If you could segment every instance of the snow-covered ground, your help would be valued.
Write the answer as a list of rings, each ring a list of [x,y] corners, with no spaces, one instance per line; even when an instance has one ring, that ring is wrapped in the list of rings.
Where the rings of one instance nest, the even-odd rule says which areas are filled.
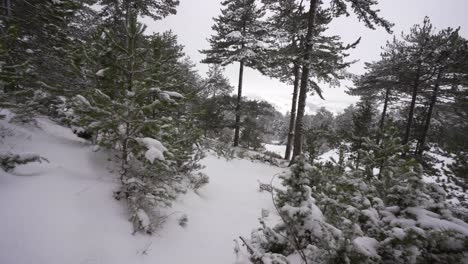
[[[286,145],[268,144],[264,144],[264,146],[266,150],[277,154],[283,157],[285,154],[286,149]]]
[[[153,236],[143,235],[131,235],[132,229],[123,203],[113,199],[112,193],[118,186],[116,174],[112,173],[107,154],[93,151],[93,147],[73,134],[69,129],[55,124],[46,118],[39,118],[39,128],[13,125],[0,121],[3,126],[12,130],[0,145],[0,152],[27,153],[39,154],[48,159],[49,163],[21,165],[10,173],[0,172],[0,263],[31,264],[90,264],[169,263],[173,264],[198,263],[235,263],[234,240],[240,235],[248,237],[251,229],[257,227],[262,208],[273,211],[271,196],[267,193],[258,191],[258,181],[268,183],[274,175],[281,173],[284,169],[250,161],[237,159],[228,162],[209,154],[203,161],[205,171],[210,177],[210,183],[199,190],[198,194],[190,192],[180,198],[167,213],[171,214],[168,218],[163,229]],[[177,219],[184,214],[188,215],[187,227],[179,227]]]

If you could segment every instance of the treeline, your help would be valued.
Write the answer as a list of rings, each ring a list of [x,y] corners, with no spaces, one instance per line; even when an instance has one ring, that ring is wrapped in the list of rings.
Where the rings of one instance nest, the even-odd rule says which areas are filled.
[[[327,26],[337,17],[353,12],[368,28],[383,27],[386,31],[391,32],[392,23],[380,17],[373,1],[362,1],[356,2],[340,0],[335,0],[324,3],[320,1],[296,1],[256,0],[240,1],[223,1],[222,15],[214,19],[213,29],[215,33],[210,40],[211,48],[203,51],[206,56],[204,62],[225,65],[238,62],[240,67],[238,83],[234,145],[239,145],[239,134],[241,130],[243,69],[249,67],[257,70],[263,74],[292,85],[293,92],[286,144],[285,159],[289,159],[293,150],[293,158],[302,152],[307,135],[304,121],[305,113],[305,104],[308,94],[316,94],[322,98],[322,85],[338,85],[341,79],[354,78],[354,85],[349,92],[362,97],[378,111],[382,112],[378,126],[382,129],[386,122],[390,113],[401,115],[395,118],[398,126],[405,132],[401,134],[404,144],[410,144],[409,153],[419,156],[428,148],[428,142],[434,142],[455,152],[466,151],[466,109],[467,42],[459,33],[459,29],[450,28],[439,30],[434,29],[427,17],[421,25],[416,25],[400,37],[396,36],[386,44],[378,61],[366,64],[367,73],[355,78],[345,71],[353,62],[346,59],[350,50],[359,44],[359,39],[353,43],[345,44],[336,36],[327,34]],[[382,105],[383,110],[377,107],[378,103]]]
[[[239,145],[239,137],[241,129],[243,71],[244,67],[251,67],[270,77],[277,78],[283,82],[294,84],[286,158],[289,159],[292,149],[294,150],[293,156],[299,155],[302,151],[304,135],[303,119],[305,114],[305,104],[308,93],[314,92],[322,97],[322,90],[319,83],[336,84],[348,76],[345,70],[352,62],[346,60],[348,50],[353,48],[358,44],[359,40],[354,43],[344,44],[338,36],[330,36],[326,34],[327,27],[334,18],[354,12],[365,25],[372,29],[378,25],[390,32],[391,23],[378,16],[378,11],[373,9],[375,1],[359,1],[348,6],[348,1],[338,0],[330,1],[330,6],[322,6],[323,2],[314,0],[309,2],[289,0],[285,1],[266,0],[262,1],[250,0],[244,1],[236,0],[222,2],[223,7],[220,16],[214,19],[213,29],[215,33],[209,41],[212,48],[202,51],[206,56],[204,62],[225,65],[238,62],[239,66],[238,98],[236,109],[236,116],[234,146]]]

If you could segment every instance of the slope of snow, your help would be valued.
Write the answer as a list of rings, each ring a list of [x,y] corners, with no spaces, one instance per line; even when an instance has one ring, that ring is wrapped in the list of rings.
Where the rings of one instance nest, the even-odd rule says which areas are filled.
[[[281,173],[284,169],[237,159],[228,162],[210,154],[202,161],[205,166],[204,172],[210,176],[210,183],[195,193],[190,191],[165,212],[169,215],[163,228],[154,235],[131,235],[133,230],[123,203],[112,199],[112,193],[118,186],[117,173],[112,173],[107,154],[92,151],[93,147],[74,135],[69,129],[57,125],[45,118],[39,118],[39,128],[16,126],[0,120],[0,125],[10,128],[14,134],[0,141],[0,152],[26,153],[36,153],[48,159],[50,163],[21,165],[10,173],[0,172],[0,259],[0,263],[34,264],[87,264],[172,263],[176,264],[195,263],[236,263],[233,240],[240,235],[248,237],[251,229],[257,226],[262,209],[274,211],[269,193],[258,193],[258,181],[267,182],[276,174]],[[187,227],[179,227],[177,219],[184,214],[188,215]]]

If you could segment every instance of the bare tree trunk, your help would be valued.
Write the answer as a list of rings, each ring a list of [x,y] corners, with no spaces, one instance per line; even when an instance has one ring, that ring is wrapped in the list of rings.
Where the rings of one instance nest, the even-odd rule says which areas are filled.
[[[424,147],[431,121],[433,110],[435,106],[437,99],[439,87],[439,81],[441,76],[439,72],[437,77],[434,89],[431,98],[431,100],[424,127],[422,136],[421,137],[419,143],[419,147],[416,154],[421,156],[424,150]]]
[[[302,153],[303,137],[303,119],[305,112],[305,107],[307,96],[308,89],[309,67],[309,62],[311,57],[311,53],[313,36],[313,32],[315,25],[316,13],[319,4],[319,0],[311,0],[310,5],[308,19],[308,26],[305,45],[305,51],[302,63],[302,72],[301,77],[299,97],[297,114],[295,128],[294,147],[292,161],[293,163],[295,157]]]
[[[241,60],[240,63],[239,73],[238,92],[236,108],[235,130],[234,141],[234,147],[240,146],[239,145],[240,127],[241,115],[240,111],[241,111],[242,91],[243,78],[244,64],[244,60]]]
[[[421,62],[419,62],[415,81],[413,86],[412,97],[406,128],[403,144],[407,144],[409,142],[412,124],[413,122],[414,112],[417,95],[420,82],[420,80]]]
[[[130,58],[127,64],[127,90],[132,92],[133,84],[134,73],[135,41],[135,33],[131,27],[137,25],[132,24],[137,22],[132,20],[137,19],[132,12],[129,1],[127,0],[124,2],[125,6],[125,13],[126,47],[127,51]]]
[[[384,129],[385,121],[388,105],[389,98],[390,94],[390,87],[387,87],[384,101],[384,105],[382,113],[380,122],[379,127],[380,132],[382,133]],[[379,144],[380,140],[380,135],[378,135],[377,138],[377,144]]]
[[[122,184],[124,182],[124,178],[127,176],[128,170],[128,156],[129,152],[128,148],[129,130],[129,124],[127,121],[125,124],[125,137],[122,141],[122,147],[121,166],[121,172],[120,179]]]
[[[4,8],[4,13],[7,18],[9,18],[11,15],[11,0],[3,0],[2,5],[3,10]]]
[[[297,100],[298,92],[300,77],[300,71],[299,66],[296,62],[293,69],[294,75],[293,94],[291,110],[290,115],[290,121],[288,135],[286,148],[285,155],[285,160],[289,160],[290,158],[291,152],[294,136],[294,130],[296,118],[296,114]]]

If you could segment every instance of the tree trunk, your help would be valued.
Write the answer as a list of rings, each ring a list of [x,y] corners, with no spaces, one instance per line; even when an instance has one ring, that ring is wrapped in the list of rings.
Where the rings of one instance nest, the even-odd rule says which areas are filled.
[[[238,91],[236,109],[235,129],[234,142],[234,147],[240,146],[239,145],[240,127],[241,115],[240,110],[241,112],[242,89],[243,78],[244,64],[244,60],[241,60],[240,63],[239,74]]]
[[[4,0],[2,6],[4,9],[4,13],[7,18],[9,18],[11,15],[11,0]]]
[[[308,27],[307,31],[305,47],[305,51],[302,63],[302,72],[300,86],[299,98],[297,114],[295,128],[294,147],[292,161],[293,164],[295,157],[302,153],[303,137],[303,119],[305,111],[305,107],[308,89],[309,67],[309,62],[311,57],[311,53],[313,36],[313,32],[315,25],[316,11],[319,4],[319,0],[311,0],[310,5],[308,19]]]
[[[439,86],[440,74],[440,72],[437,77],[433,92],[431,98],[431,100],[424,127],[422,136],[421,136],[419,144],[418,143],[419,147],[417,151],[417,155],[422,155],[424,148],[425,143],[429,129],[433,111],[434,108],[437,100]]]
[[[419,62],[416,78],[413,86],[412,97],[412,101],[411,101],[409,113],[406,128],[403,144],[407,144],[409,142],[411,129],[413,121],[414,112],[417,95],[420,80],[421,62]]]
[[[294,129],[296,118],[296,114],[297,100],[298,92],[300,77],[300,71],[299,66],[296,62],[293,69],[294,75],[293,94],[291,110],[290,115],[290,120],[289,129],[286,148],[285,155],[285,160],[289,160],[290,158],[291,152],[294,136]]]
[[[382,133],[384,129],[385,121],[388,105],[389,98],[390,94],[390,87],[387,87],[384,101],[384,105],[383,109],[379,126],[380,132]],[[380,140],[380,136],[377,136],[377,144],[379,144]]]

